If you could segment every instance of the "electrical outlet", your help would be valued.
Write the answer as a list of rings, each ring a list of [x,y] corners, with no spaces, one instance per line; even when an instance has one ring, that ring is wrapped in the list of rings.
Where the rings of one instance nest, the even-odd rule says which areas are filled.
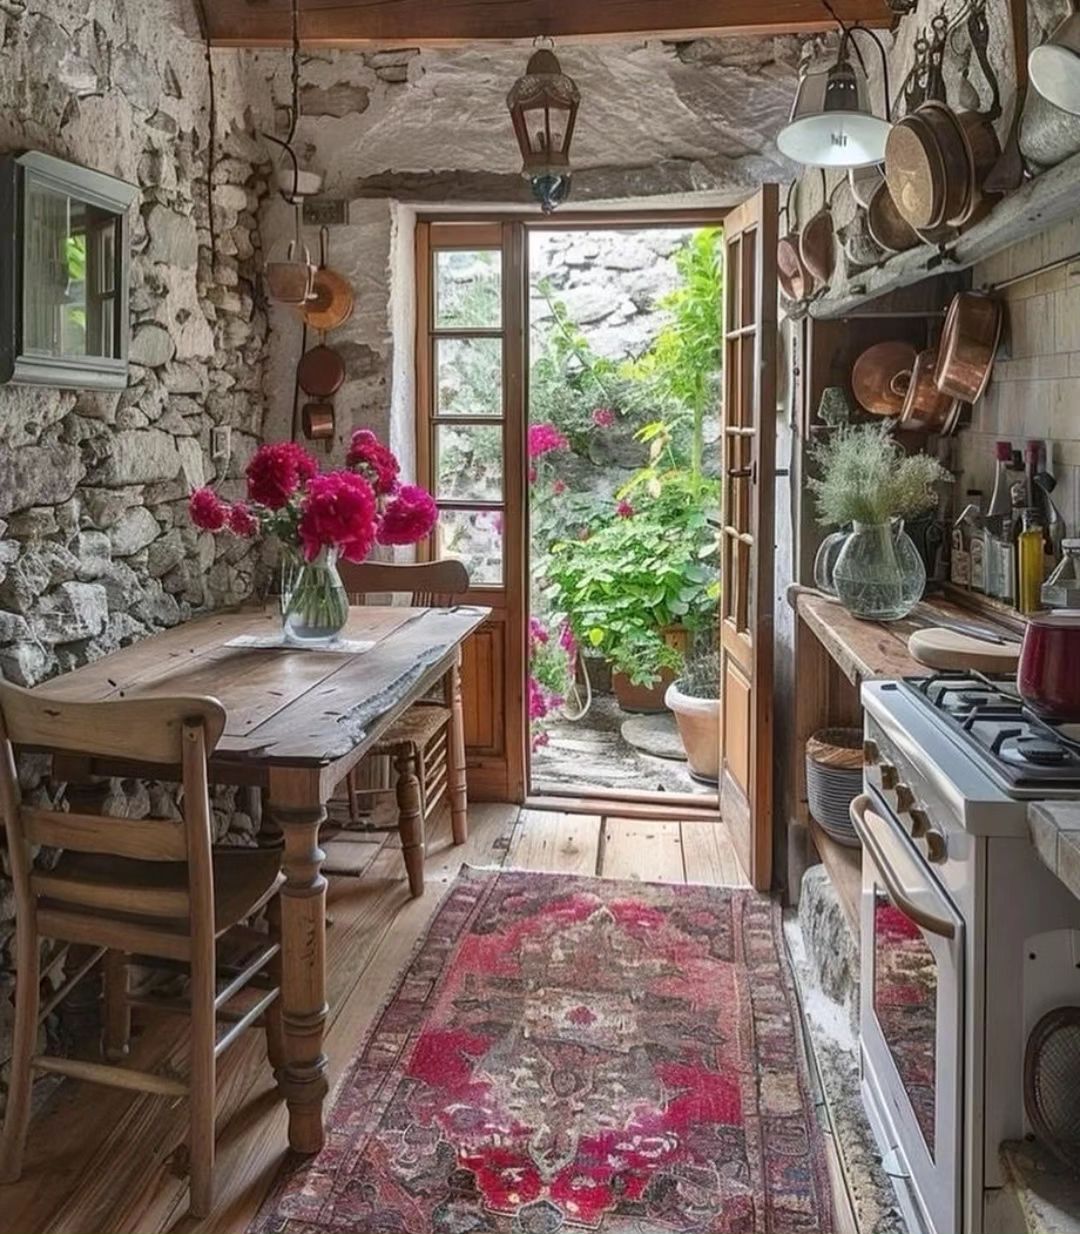
[[[231,428],[227,426],[217,426],[212,429],[211,438],[211,456],[214,461],[227,460],[231,454]]]

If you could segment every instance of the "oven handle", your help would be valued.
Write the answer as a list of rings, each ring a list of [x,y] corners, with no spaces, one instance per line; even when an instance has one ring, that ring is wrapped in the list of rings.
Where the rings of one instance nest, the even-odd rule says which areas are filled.
[[[851,820],[862,843],[878,870],[893,905],[924,929],[943,938],[950,939],[955,937],[956,929],[953,921],[935,915],[912,900],[890,864],[883,847],[872,829],[871,818],[882,827],[887,827],[887,823],[870,810],[871,798],[865,794],[860,794],[851,802],[850,811]]]

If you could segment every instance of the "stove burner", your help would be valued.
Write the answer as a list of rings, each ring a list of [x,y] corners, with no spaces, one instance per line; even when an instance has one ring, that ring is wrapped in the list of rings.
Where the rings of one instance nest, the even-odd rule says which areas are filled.
[[[1022,736],[1016,740],[1016,749],[1025,760],[1040,766],[1063,765],[1069,759],[1069,753],[1061,744],[1039,736]]]

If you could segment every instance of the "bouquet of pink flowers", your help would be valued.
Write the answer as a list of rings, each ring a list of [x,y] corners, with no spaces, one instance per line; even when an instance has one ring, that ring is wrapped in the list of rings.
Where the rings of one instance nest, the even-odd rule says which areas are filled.
[[[304,642],[334,637],[346,622],[349,604],[335,566],[339,557],[352,563],[365,560],[375,545],[413,544],[429,535],[438,519],[435,501],[424,488],[399,483],[400,465],[395,455],[368,429],[355,430],[344,468],[321,473],[314,457],[294,441],[262,445],[247,466],[247,500],[229,504],[208,486],[192,492],[188,507],[193,524],[213,533],[225,531],[246,538],[272,534],[282,543],[286,559],[282,586],[286,633]]]

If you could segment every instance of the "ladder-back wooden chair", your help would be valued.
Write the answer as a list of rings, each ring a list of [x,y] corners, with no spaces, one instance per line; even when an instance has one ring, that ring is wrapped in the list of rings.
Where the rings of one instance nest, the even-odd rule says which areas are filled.
[[[370,752],[371,757],[389,757],[394,769],[399,831],[412,895],[422,895],[425,827],[435,809],[448,795],[454,844],[463,844],[467,838],[467,817],[464,736],[460,725],[451,724],[455,700],[460,711],[460,656],[444,685],[443,699],[418,701],[396,721]],[[338,563],[342,581],[353,603],[366,603],[371,596],[407,595],[415,607],[448,607],[469,589],[469,573],[463,564],[456,559],[414,564]],[[358,769],[352,770],[346,780],[351,822],[358,823],[360,815],[359,798],[382,790],[360,787]]]
[[[279,995],[281,961],[276,894],[282,880],[278,850],[233,848],[213,850],[207,760],[224,730],[226,712],[215,699],[150,697],[91,703],[69,702],[0,682],[0,795],[16,903],[16,1007],[10,1084],[0,1149],[0,1182],[20,1177],[29,1122],[33,1072],[38,1071],[187,1099],[190,1103],[190,1206],[194,1216],[207,1216],[213,1201],[216,1058],[252,1023],[266,1025],[268,1059],[276,1071],[285,1064]],[[128,992],[128,961],[190,969],[189,1000],[173,1000],[167,1008],[190,1016],[190,1074],[186,1082],[133,1068],[38,1054],[41,939],[90,946],[105,958],[105,1057],[116,1059],[127,1052],[131,1004],[142,1001]],[[182,819],[130,819],[28,806],[21,799],[13,747],[144,765],[164,779],[182,779]],[[37,845],[63,850],[57,864],[49,870],[33,867],[32,852]],[[226,933],[241,957],[237,966],[218,966],[215,948]],[[269,935],[239,925],[269,901],[271,907]],[[255,984],[257,999],[243,1010],[228,1006],[245,987]],[[230,1022],[219,1038],[218,1018]]]

